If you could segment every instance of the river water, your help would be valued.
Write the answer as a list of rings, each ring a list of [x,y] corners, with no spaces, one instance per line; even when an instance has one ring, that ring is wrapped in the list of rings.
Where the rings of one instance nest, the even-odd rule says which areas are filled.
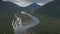
[[[17,18],[16,21],[14,22],[14,19],[12,23],[12,25],[13,25],[14,31],[15,34],[26,34],[26,30],[39,24],[40,20],[37,17],[35,17],[30,14],[28,14],[28,13],[21,11],[21,13],[27,15],[33,19],[33,22],[31,24],[28,24],[28,25],[22,25],[22,19],[18,17],[16,15],[15,16]],[[14,24],[13,24],[14,23]]]

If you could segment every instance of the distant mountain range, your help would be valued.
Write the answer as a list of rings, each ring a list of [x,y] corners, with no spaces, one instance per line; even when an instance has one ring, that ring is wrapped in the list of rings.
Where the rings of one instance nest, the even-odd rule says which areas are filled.
[[[33,11],[41,7],[41,6],[35,3],[34,3],[30,5],[25,7],[20,7],[22,6],[19,7],[21,11]]]
[[[41,7],[36,10],[35,11],[35,15],[36,13],[39,14],[48,15],[49,16],[60,17],[60,3],[59,5],[60,1],[60,0],[57,0],[50,2],[45,5]]]
[[[0,5],[0,16],[4,15],[5,16],[11,15],[17,12],[24,11],[30,11],[35,10],[41,6],[35,3],[32,4],[26,7],[21,7],[13,3],[7,1],[3,1],[5,2],[0,3],[1,7]],[[5,11],[4,12],[4,10],[5,10]]]
[[[41,5],[39,5],[35,3],[32,4],[26,7],[23,7],[23,11],[30,11],[35,10],[41,7],[39,6]]]
[[[0,16],[5,16],[3,17],[8,16],[14,15],[16,12],[20,12],[22,10],[21,7],[13,3],[6,1],[2,2],[0,2]]]

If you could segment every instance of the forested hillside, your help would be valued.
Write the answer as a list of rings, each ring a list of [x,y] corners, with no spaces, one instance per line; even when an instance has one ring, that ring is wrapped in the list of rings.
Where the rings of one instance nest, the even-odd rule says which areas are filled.
[[[60,6],[59,2],[60,4],[59,0],[54,0],[56,1],[50,2],[36,10],[35,10],[37,13],[47,15],[52,17],[52,16],[56,17],[60,17]]]
[[[57,0],[50,2],[36,10],[35,10],[33,15],[34,15],[40,19],[40,24],[37,26],[33,28],[33,32],[34,31],[38,34],[60,34],[60,3],[59,5],[60,1],[60,0]]]

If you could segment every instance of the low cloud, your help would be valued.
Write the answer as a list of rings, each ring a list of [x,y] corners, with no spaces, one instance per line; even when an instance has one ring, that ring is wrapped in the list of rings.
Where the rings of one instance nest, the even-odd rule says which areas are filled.
[[[4,0],[7,1],[18,2],[26,2],[37,3],[46,3],[51,1],[53,0]]]
[[[3,1],[8,1],[13,2],[20,6],[24,7],[29,5],[33,3],[36,3],[40,5],[40,6],[44,5],[49,2],[54,0],[5,0]]]

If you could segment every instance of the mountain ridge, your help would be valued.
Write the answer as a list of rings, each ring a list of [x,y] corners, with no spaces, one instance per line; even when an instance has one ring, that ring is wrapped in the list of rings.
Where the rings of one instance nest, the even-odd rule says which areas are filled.
[[[23,6],[23,11],[26,11],[35,10],[41,6],[35,3],[32,4],[28,6],[24,7]]]
[[[50,2],[45,5],[41,7],[34,11],[37,13],[50,16],[59,17],[60,17],[59,14],[60,16],[60,3],[59,5],[60,1],[59,3],[57,0],[55,1]]]

